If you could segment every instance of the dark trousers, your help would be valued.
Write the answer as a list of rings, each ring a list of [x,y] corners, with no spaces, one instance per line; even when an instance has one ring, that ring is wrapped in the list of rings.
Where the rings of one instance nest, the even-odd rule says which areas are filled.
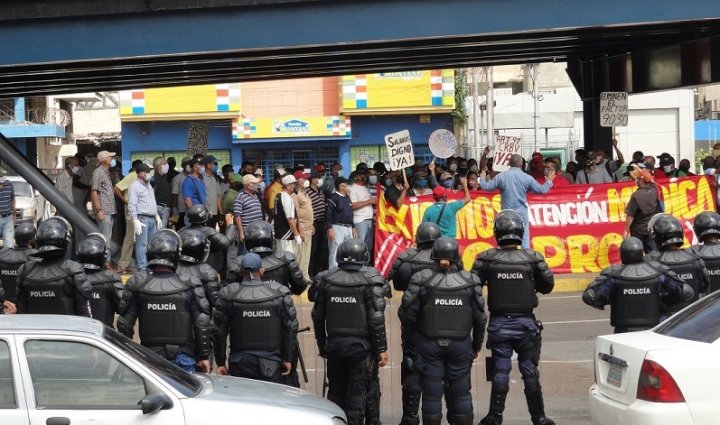
[[[328,249],[327,232],[324,221],[314,221],[314,227],[315,231],[312,237],[311,256],[309,267],[309,275],[312,277],[319,273],[328,269]]]
[[[499,314],[491,316],[487,329],[488,333],[487,347],[491,352],[494,365],[494,375],[492,381],[493,390],[506,393],[509,389],[509,376],[511,369],[511,358],[514,352],[518,352],[518,366],[524,382],[526,392],[540,391],[538,366],[541,341],[540,331],[537,326],[535,318],[531,315],[516,317],[503,316]]]
[[[638,233],[634,231],[631,230],[631,236],[637,237],[639,239],[643,242],[643,248],[646,255],[648,253],[655,249],[655,245],[653,240],[651,236],[648,234]]]
[[[297,348],[295,352],[294,356],[291,361],[291,370],[289,375],[282,376],[280,381],[282,384],[298,388],[300,388],[300,385],[298,371],[297,369],[299,360],[299,351],[300,347],[296,339],[295,345]]]
[[[260,380],[277,383],[281,383],[281,375],[282,371],[281,362],[268,359],[247,353],[243,353],[229,362],[229,372],[231,376]]]
[[[364,418],[366,395],[369,389],[369,381],[371,366],[371,355],[367,347],[362,344],[353,342],[334,344],[333,350],[327,351],[327,371],[329,386],[327,398],[345,411],[348,418],[348,424],[363,424]]]

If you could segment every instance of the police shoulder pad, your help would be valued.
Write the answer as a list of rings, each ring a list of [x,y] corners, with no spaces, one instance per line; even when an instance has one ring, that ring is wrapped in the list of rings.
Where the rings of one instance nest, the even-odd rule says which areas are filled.
[[[417,250],[414,248],[410,248],[400,253],[395,261],[399,260],[406,261],[417,253]]]
[[[497,251],[495,248],[491,248],[477,254],[475,258],[475,261],[491,261],[494,255]]]
[[[603,276],[607,277],[618,276],[620,271],[622,270],[623,265],[619,264],[614,264],[616,265],[611,265],[601,271],[600,275]]]
[[[474,284],[481,284],[479,277],[475,274],[464,270],[460,270],[462,271],[459,271],[460,275],[465,279]]]
[[[706,259],[710,259],[715,260],[720,259],[720,244],[711,244],[707,245],[702,245],[699,249],[695,251],[701,258]]]
[[[666,263],[680,264],[684,264],[696,261],[697,257],[691,251],[684,249],[674,250],[664,252],[660,260],[661,262]]]
[[[265,282],[271,290],[276,291],[284,295],[286,294],[290,294],[290,289],[284,285],[281,284],[274,280],[270,280]]]
[[[411,283],[420,286],[425,284],[434,276],[434,271],[429,269],[425,269],[414,274],[411,278]]]

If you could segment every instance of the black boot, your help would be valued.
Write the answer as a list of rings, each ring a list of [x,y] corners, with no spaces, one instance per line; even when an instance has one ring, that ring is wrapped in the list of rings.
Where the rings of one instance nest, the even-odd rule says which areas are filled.
[[[377,394],[370,394],[366,401],[365,425],[382,425],[380,418],[380,400]]]
[[[503,392],[493,389],[491,392],[490,405],[488,414],[480,421],[480,425],[501,425],[503,420],[502,415],[505,407],[505,403],[507,395],[507,392]]]
[[[434,414],[430,415],[426,414],[422,414],[422,424],[425,425],[440,425],[441,423],[442,418],[442,414]]]
[[[533,425],[555,425],[555,422],[545,416],[544,405],[541,389],[536,390],[531,392],[525,391],[526,400]]]
[[[363,425],[364,423],[364,417],[360,414],[351,414],[353,415],[348,414],[347,417],[347,425]]]
[[[420,418],[418,414],[421,398],[421,392],[414,389],[403,389],[402,396],[403,414],[400,425],[418,425],[420,422]]]
[[[450,414],[448,413],[447,417],[449,425],[472,425],[474,416],[472,413],[466,414]]]

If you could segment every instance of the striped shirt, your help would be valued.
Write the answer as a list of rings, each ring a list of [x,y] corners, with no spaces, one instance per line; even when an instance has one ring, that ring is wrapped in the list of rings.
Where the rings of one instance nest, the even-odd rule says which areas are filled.
[[[314,220],[317,221],[325,221],[325,208],[326,210],[325,196],[324,192],[320,188],[316,191],[311,186],[305,189],[307,195],[310,197],[312,204]]]
[[[97,191],[100,204],[100,209],[107,215],[112,215],[116,213],[115,199],[114,197],[113,186],[110,178],[108,169],[102,166],[99,166],[93,171],[92,178],[91,190]]]
[[[240,191],[237,196],[233,205],[233,212],[235,217],[240,217],[242,224],[243,230],[244,232],[249,224],[263,219],[262,207],[258,198],[255,194],[249,194],[245,191]]]
[[[70,202],[74,202],[73,189],[73,175],[66,170],[64,170],[58,175],[55,186],[58,191],[62,193]]]
[[[0,215],[7,216],[13,212],[12,204],[14,197],[14,191],[12,183],[5,179],[0,188]]]
[[[149,182],[144,182],[138,178],[135,182],[131,184],[128,190],[128,212],[133,220],[137,218],[140,215],[149,216],[153,217],[157,215],[157,206],[155,198],[154,190]]]

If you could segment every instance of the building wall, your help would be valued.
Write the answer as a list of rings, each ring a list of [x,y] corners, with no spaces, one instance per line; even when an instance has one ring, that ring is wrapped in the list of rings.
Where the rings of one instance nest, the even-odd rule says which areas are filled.
[[[288,80],[279,80],[242,83],[241,92],[242,116],[250,118],[300,116],[304,117],[319,116],[330,116],[337,115],[339,110],[338,83],[337,77],[326,77],[322,78],[308,78]]]

